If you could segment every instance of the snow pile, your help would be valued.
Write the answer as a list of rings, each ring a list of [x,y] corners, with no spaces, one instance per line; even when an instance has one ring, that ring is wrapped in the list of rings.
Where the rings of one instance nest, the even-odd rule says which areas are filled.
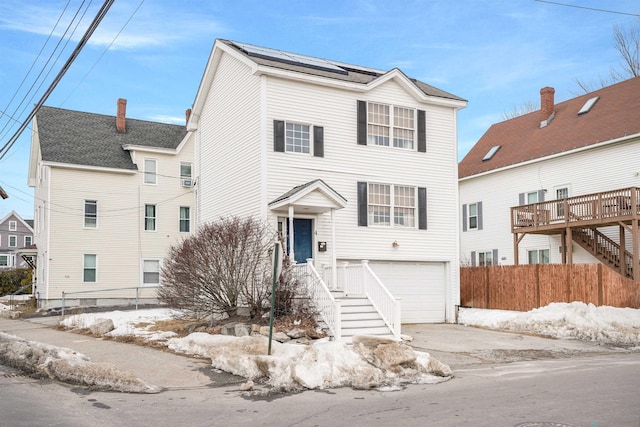
[[[125,311],[115,311],[104,313],[86,313],[67,317],[61,321],[61,325],[67,328],[74,329],[91,329],[92,326],[104,319],[111,319],[115,329],[105,334],[110,337],[121,336],[138,336],[143,337],[148,340],[165,340],[176,335],[174,332],[157,332],[148,331],[156,321],[170,319],[178,314],[175,310],[167,309],[145,309],[147,310]]]
[[[86,356],[69,349],[26,340],[4,333],[0,332],[0,361],[18,369],[31,373],[45,376],[59,381],[93,387],[102,390],[111,390],[136,393],[156,393],[161,391],[158,387],[147,384],[130,373],[121,370],[114,365],[102,363],[94,363]]]
[[[0,311],[4,310],[8,310],[9,308],[9,307],[1,303],[0,304]]]
[[[577,339],[622,346],[640,346],[640,309],[605,307],[580,302],[570,303],[553,303],[547,306],[526,312],[495,310],[460,308],[458,323],[466,325],[538,334],[563,339]]]
[[[350,346],[343,343],[320,340],[308,346],[272,342],[272,354],[268,355],[268,338],[261,336],[236,337],[201,333],[194,333],[184,338],[173,338],[168,341],[168,347],[175,351],[211,358],[213,367],[252,380],[262,380],[276,390],[285,391],[304,389],[321,389],[347,386],[358,389],[393,388],[405,383],[437,383],[447,379],[453,375],[449,367],[429,357],[427,353],[415,351],[407,345],[383,338],[359,336],[354,338],[354,345]]]

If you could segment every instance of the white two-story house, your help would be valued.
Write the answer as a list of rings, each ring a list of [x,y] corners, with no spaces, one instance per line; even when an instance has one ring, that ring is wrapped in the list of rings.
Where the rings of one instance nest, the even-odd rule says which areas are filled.
[[[638,264],[638,220],[640,216],[640,90],[640,76],[555,104],[554,89],[547,86],[541,90],[541,109],[491,126],[459,165],[461,224],[461,259],[464,265],[474,266],[549,263],[603,263],[629,277],[640,279]],[[620,246],[626,248],[625,258],[620,257]]]
[[[136,296],[135,287],[151,287],[159,284],[160,267],[168,248],[193,230],[195,197],[193,190],[193,144],[186,139],[186,128],[182,126],[126,118],[126,100],[120,99],[117,106],[117,116],[110,116],[43,106],[34,117],[28,180],[34,191],[35,243],[37,247],[37,280],[35,293],[41,307],[59,307],[64,292],[67,299],[89,305],[114,304],[133,300]],[[140,297],[154,297],[155,290],[150,290]]]
[[[195,144],[198,224],[226,216],[252,216],[264,220],[285,236],[288,253],[299,265],[311,261],[330,288],[341,280],[344,266],[360,265],[364,259],[390,293],[401,301],[402,323],[455,321],[454,308],[459,302],[457,176],[457,111],[467,105],[464,99],[411,78],[398,69],[383,71],[226,40],[216,40],[208,62],[187,125]]]

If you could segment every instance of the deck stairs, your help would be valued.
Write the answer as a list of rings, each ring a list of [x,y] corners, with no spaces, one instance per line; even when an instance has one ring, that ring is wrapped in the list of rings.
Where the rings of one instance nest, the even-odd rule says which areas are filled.
[[[622,273],[621,250],[619,244],[602,233],[595,228],[576,228],[572,230],[572,237],[575,242],[598,259],[601,263],[619,273]],[[632,263],[632,257],[631,253],[625,250],[624,253],[624,262],[626,262],[625,276],[629,278],[633,278]]]

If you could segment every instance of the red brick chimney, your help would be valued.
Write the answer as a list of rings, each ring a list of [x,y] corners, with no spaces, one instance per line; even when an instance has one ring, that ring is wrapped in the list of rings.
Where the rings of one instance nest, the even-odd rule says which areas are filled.
[[[550,122],[549,118],[553,115],[554,111],[554,96],[555,90],[551,87],[545,87],[540,90],[541,100],[540,104],[541,106],[541,114],[540,119],[542,123],[546,121],[545,125]]]
[[[116,128],[119,133],[126,133],[126,106],[127,100],[119,97],[117,105]]]
[[[187,109],[185,113],[186,119],[186,125],[187,125],[191,115],[192,111],[192,109]]]

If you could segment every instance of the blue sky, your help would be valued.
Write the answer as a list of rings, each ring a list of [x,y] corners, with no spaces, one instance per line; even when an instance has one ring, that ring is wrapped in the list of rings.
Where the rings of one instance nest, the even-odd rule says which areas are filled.
[[[532,0],[436,0],[376,1],[372,0],[280,1],[116,0],[97,31],[49,98],[46,105],[115,116],[117,98],[127,98],[127,117],[183,124],[185,111],[192,103],[215,38],[222,38],[386,70],[397,67],[409,75],[469,100],[469,106],[458,115],[459,160],[493,123],[501,121],[504,113],[527,102],[539,103],[539,89],[547,85],[556,88],[556,103],[573,97],[579,93],[575,80],[596,81],[620,63],[613,45],[612,32],[613,25],[640,25],[639,17],[563,6]],[[0,2],[0,146],[5,144],[19,124],[25,117],[61,67],[103,2],[94,1],[69,43],[40,88],[29,89],[82,1],[78,0],[7,0]],[[11,197],[0,201],[0,218],[13,209],[25,218],[33,218],[33,191],[26,185],[30,142],[30,127],[0,162],[0,184]],[[638,0],[557,0],[563,3],[640,15]],[[39,59],[38,54],[68,2],[67,10]]]

